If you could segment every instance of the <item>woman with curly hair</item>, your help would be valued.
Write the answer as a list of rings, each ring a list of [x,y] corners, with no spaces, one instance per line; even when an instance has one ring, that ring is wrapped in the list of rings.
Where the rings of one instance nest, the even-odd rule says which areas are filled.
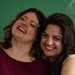
[[[0,75],[48,75],[48,65],[46,61],[45,63],[44,59],[43,61],[41,56],[40,53],[41,53],[37,46],[38,46],[38,42],[39,38],[38,37],[41,31],[41,27],[42,27],[44,22],[46,19],[45,15],[40,11],[34,8],[29,8],[31,9],[28,9],[24,11],[17,15],[17,16],[9,25],[4,28],[4,35],[3,39],[4,41],[0,43]]]

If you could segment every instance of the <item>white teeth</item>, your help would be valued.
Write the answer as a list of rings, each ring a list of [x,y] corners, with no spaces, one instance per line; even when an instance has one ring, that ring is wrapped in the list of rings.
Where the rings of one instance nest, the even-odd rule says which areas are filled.
[[[20,30],[25,33],[25,30],[23,28],[19,27],[18,26],[19,30]]]
[[[51,50],[55,48],[46,47],[46,48]]]

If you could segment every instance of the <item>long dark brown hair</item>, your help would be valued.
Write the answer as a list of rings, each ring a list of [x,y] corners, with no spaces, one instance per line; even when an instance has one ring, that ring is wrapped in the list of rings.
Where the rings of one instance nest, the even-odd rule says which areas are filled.
[[[56,25],[60,27],[62,31],[62,35],[63,37],[62,42],[63,50],[62,48],[62,53],[55,57],[55,61],[54,62],[50,62],[50,61],[49,59],[50,65],[50,75],[60,75],[61,70],[63,61],[64,61],[66,57],[70,54],[75,54],[75,32],[74,25],[72,21],[67,15],[60,13],[55,13],[53,14],[47,18],[45,25],[43,29],[43,32],[45,30],[47,26],[51,24],[52,25]],[[50,57],[49,58],[50,60]]]

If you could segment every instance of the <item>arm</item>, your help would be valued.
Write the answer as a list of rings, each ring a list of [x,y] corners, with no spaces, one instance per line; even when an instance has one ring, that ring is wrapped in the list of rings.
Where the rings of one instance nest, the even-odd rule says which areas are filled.
[[[75,75],[75,56],[74,58],[70,58],[63,64],[61,72],[61,75]]]

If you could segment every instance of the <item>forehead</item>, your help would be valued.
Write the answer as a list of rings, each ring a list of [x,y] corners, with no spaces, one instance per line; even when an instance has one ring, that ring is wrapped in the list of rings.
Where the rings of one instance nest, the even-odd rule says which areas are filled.
[[[27,16],[31,19],[33,20],[36,20],[37,22],[38,19],[35,13],[33,12],[28,12],[24,14],[23,13],[22,17]],[[34,18],[35,18],[36,19],[34,19]]]
[[[50,24],[49,23],[45,30],[48,34],[52,33],[53,34],[57,34],[61,35],[62,34],[61,30],[62,31],[60,27],[56,25]]]

